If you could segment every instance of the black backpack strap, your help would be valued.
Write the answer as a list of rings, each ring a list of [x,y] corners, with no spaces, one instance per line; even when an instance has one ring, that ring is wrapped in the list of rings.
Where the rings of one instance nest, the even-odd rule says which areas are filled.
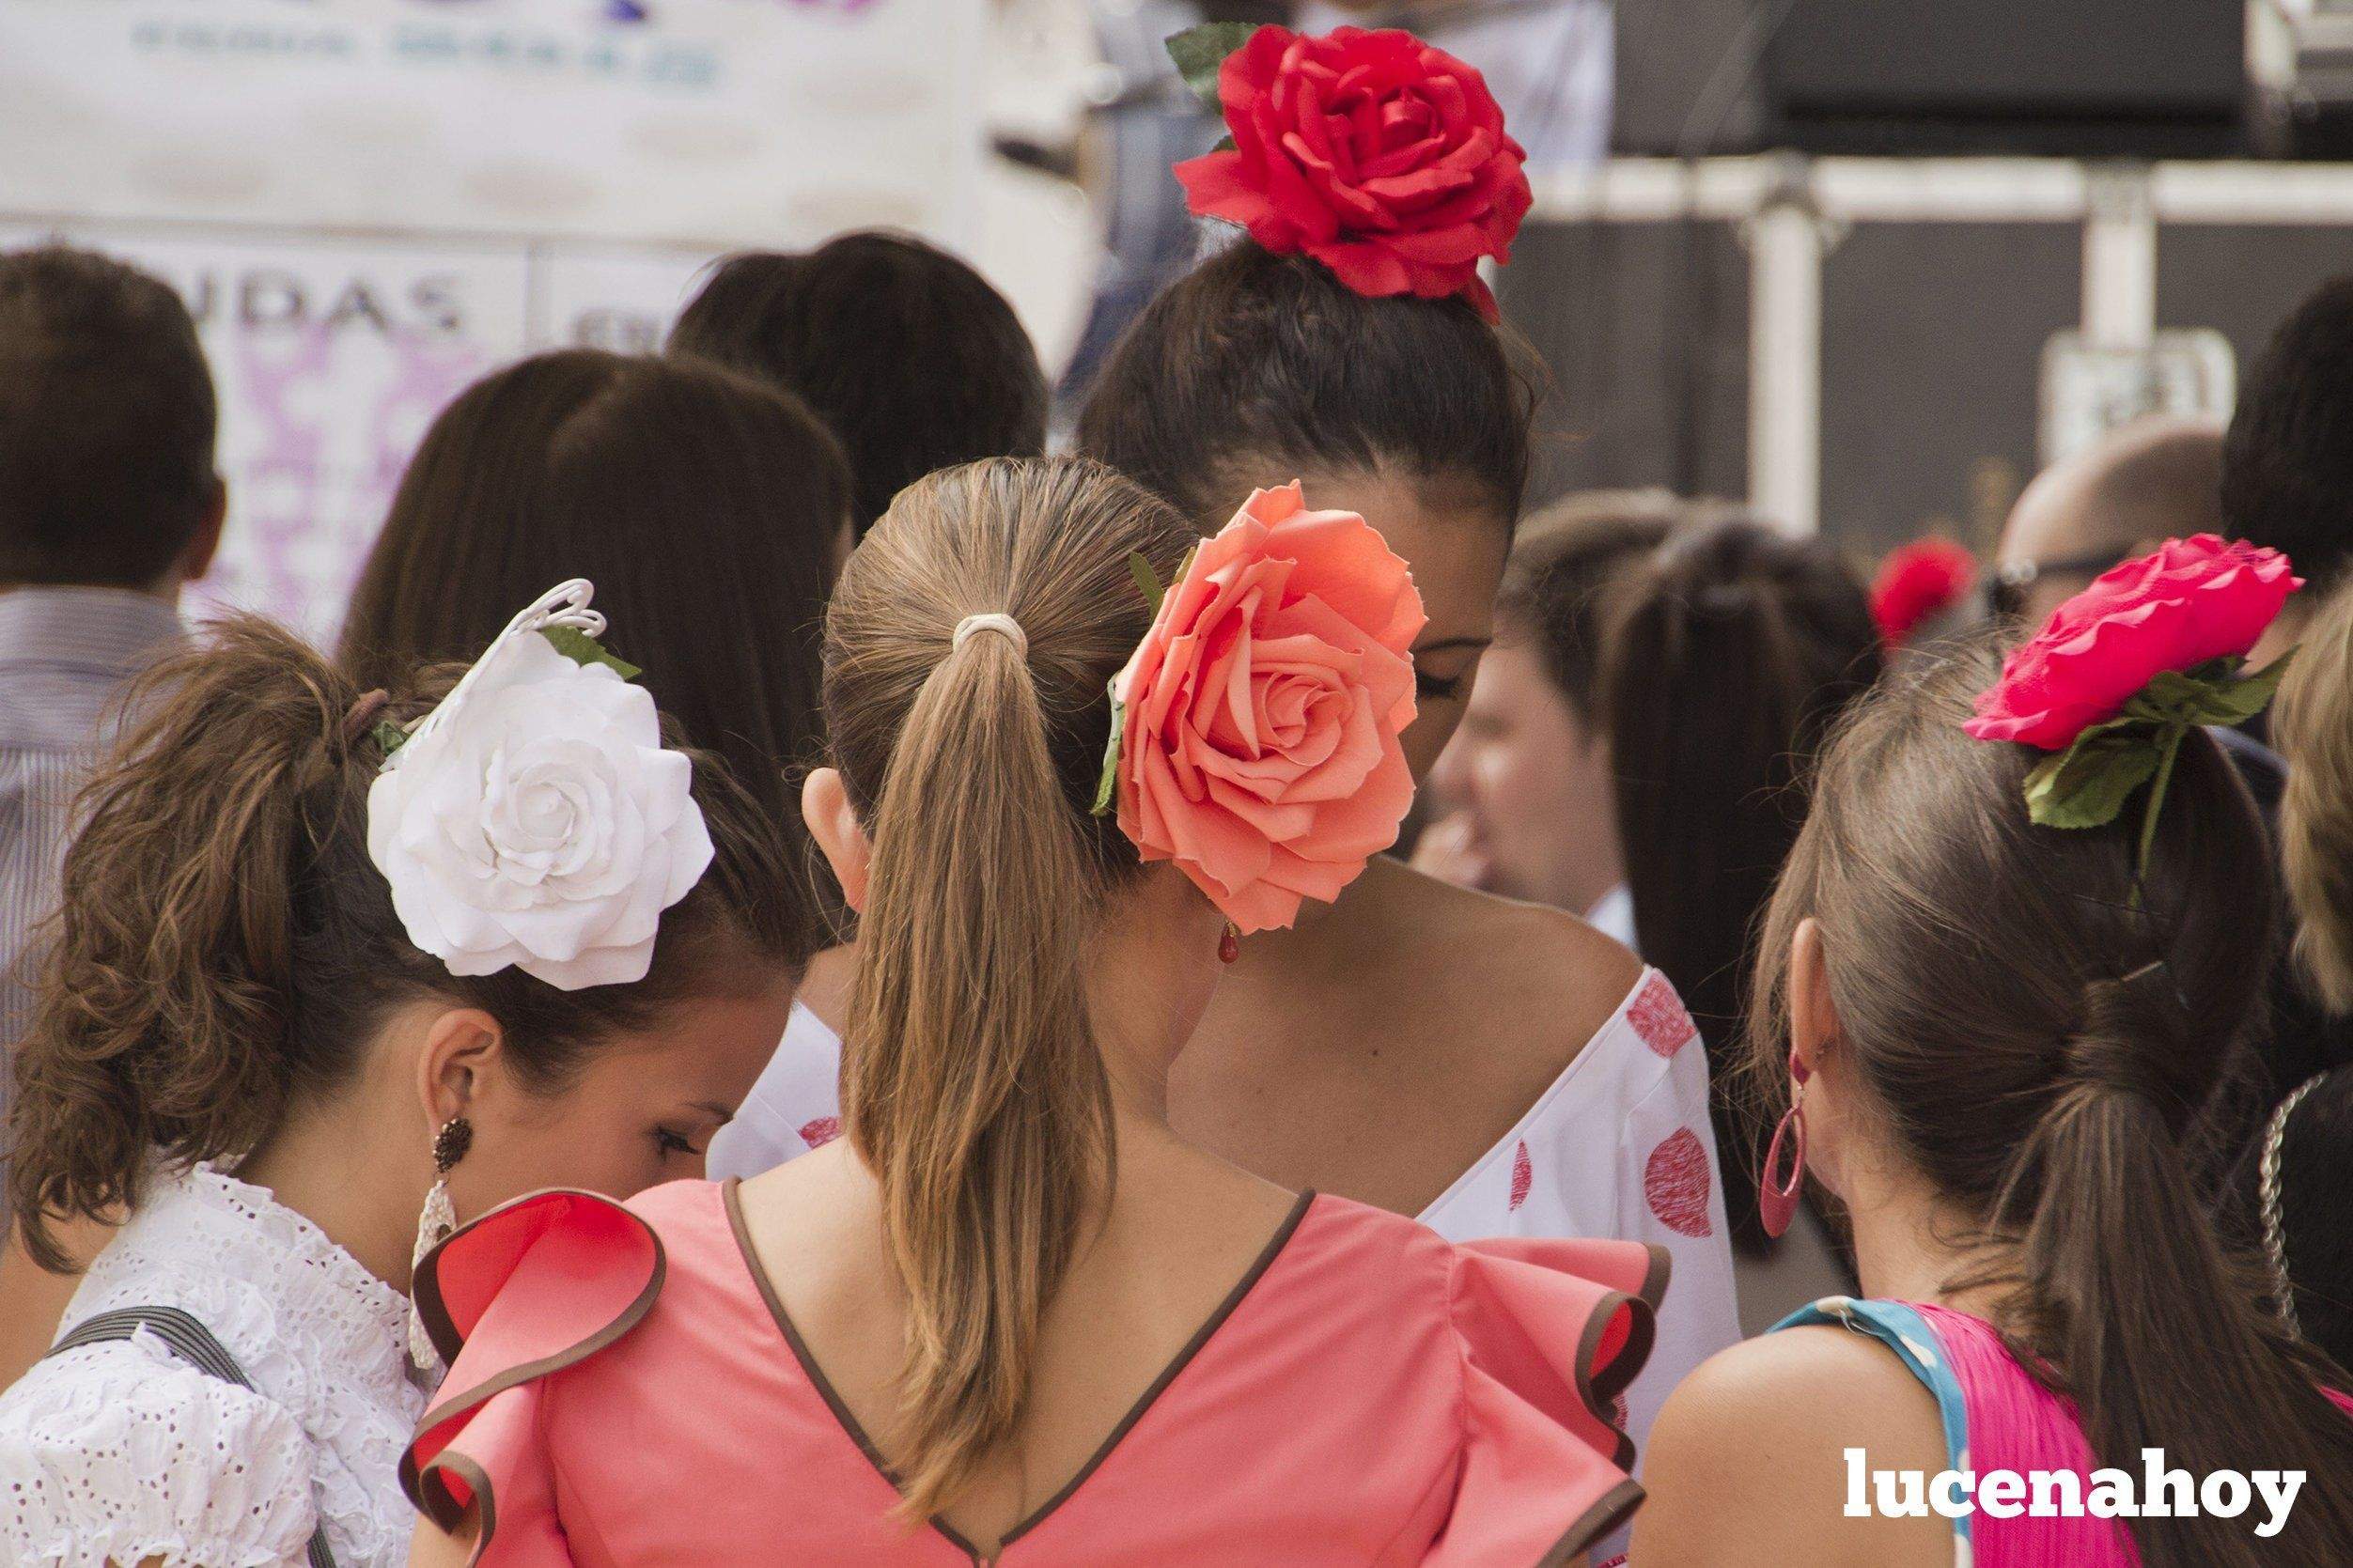
[[[88,1344],[130,1340],[143,1328],[153,1334],[176,1356],[214,1379],[251,1390],[253,1386],[234,1358],[202,1323],[180,1309],[165,1307],[130,1307],[103,1312],[83,1321],[56,1341],[46,1355],[53,1356]],[[336,1568],[322,1525],[316,1526],[308,1545],[308,1568]]]

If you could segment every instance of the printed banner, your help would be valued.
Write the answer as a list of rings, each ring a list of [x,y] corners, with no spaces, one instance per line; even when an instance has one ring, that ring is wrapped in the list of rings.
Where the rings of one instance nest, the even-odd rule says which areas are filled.
[[[974,60],[980,18],[974,0],[0,0],[0,249],[54,236],[127,257],[179,287],[199,325],[222,399],[221,462],[231,489],[229,530],[204,595],[331,636],[362,556],[422,429],[464,384],[523,352],[573,344],[637,353],[657,349],[701,269],[725,249],[804,247],[844,228],[890,225],[963,245],[981,141]]]
[[[890,225],[962,240],[979,159],[978,0],[0,0],[0,210],[51,216],[226,221],[286,225],[664,241],[709,246],[799,244],[848,227]]]

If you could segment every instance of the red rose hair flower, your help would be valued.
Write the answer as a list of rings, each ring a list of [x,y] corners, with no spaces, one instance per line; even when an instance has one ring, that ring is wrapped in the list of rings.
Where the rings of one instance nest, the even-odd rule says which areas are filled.
[[[2025,792],[2032,821],[2047,826],[2087,829],[2113,821],[2133,791],[2150,783],[2139,853],[2145,865],[2167,784],[2182,740],[2194,726],[2242,723],[2265,707],[2290,661],[2284,655],[2252,676],[2240,675],[2243,661],[2301,582],[2280,552],[2208,534],[2166,542],[2155,553],[2120,564],[2058,608],[2039,633],[2009,654],[1996,685],[1980,694],[1964,730],[1979,739],[2019,742],[2050,753],[2027,775]]]
[[[1870,612],[1884,642],[1891,646],[1902,646],[1924,625],[1958,605],[1975,585],[1978,569],[1974,555],[1953,540],[1932,536],[1910,541],[1888,552],[1873,581],[1869,598]]]
[[[1115,801],[1119,825],[1148,861],[1173,861],[1243,933],[1290,925],[1304,896],[1331,901],[1395,837],[1414,790],[1397,737],[1416,713],[1410,644],[1426,621],[1406,565],[1361,516],[1307,509],[1299,484],[1254,491],[1229,525],[1192,554],[1178,581],[1161,596],[1151,630],[1111,687],[1116,714],[1100,812]]]
[[[1507,261],[1511,241],[1533,201],[1520,146],[1506,133],[1502,111],[1476,69],[1401,30],[1340,27],[1322,37],[1305,37],[1268,24],[1225,56],[1217,72],[1217,96],[1234,146],[1175,165],[1193,212],[1239,225],[1269,252],[1310,255],[1363,295],[1466,296],[1488,320],[1497,318],[1495,301],[1475,269],[1482,256]]]

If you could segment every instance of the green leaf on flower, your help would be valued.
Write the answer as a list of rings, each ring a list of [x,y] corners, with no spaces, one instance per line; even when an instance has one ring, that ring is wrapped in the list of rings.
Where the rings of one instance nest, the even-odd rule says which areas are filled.
[[[2243,661],[2236,658],[2212,660],[2188,672],[2159,672],[2122,710],[2125,717],[2160,725],[2241,725],[2270,703],[2292,658],[2292,651],[2254,675],[2240,678]]]
[[[2291,664],[2295,651],[2293,647],[2252,675],[2235,679],[2210,692],[2204,711],[2210,715],[2201,722],[2234,726],[2244,723],[2262,711],[2271,702]]]
[[[2083,829],[2107,825],[2119,815],[2130,795],[2156,773],[2161,757],[2158,738],[2143,721],[2119,720],[2085,731],[2068,749],[2045,758],[2026,777],[2024,791],[2031,820],[2044,827]]]
[[[574,627],[557,625],[540,628],[541,632],[559,653],[583,666],[602,665],[613,670],[624,680],[633,679],[642,673],[641,668],[621,660],[605,649],[595,639]]]
[[[1165,47],[1189,89],[1213,113],[1223,113],[1218,88],[1219,70],[1226,57],[1246,44],[1259,24],[1245,23],[1214,23],[1198,25],[1167,38]]]
[[[1111,723],[1102,769],[1091,812],[1098,816],[1109,815],[1114,808],[1125,721],[1125,705],[1114,694],[1111,699]]]
[[[1166,589],[1159,579],[1147,558],[1139,551],[1130,551],[1127,558],[1129,571],[1150,609],[1156,615]]]
[[[370,733],[384,756],[388,758],[404,746],[412,737],[408,727],[388,720],[377,722]]]

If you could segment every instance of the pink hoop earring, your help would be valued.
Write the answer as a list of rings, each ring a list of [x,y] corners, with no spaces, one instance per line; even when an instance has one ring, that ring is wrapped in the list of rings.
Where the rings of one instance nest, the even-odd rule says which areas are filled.
[[[1801,1106],[1803,1088],[1811,1074],[1792,1048],[1789,1070],[1798,1086],[1791,1104],[1778,1123],[1766,1153],[1758,1187],[1758,1212],[1766,1235],[1777,1239],[1786,1232],[1794,1218],[1802,1189],[1806,1135]],[[1785,1179],[1777,1182],[1774,1176],[1786,1141],[1791,1149]]]

